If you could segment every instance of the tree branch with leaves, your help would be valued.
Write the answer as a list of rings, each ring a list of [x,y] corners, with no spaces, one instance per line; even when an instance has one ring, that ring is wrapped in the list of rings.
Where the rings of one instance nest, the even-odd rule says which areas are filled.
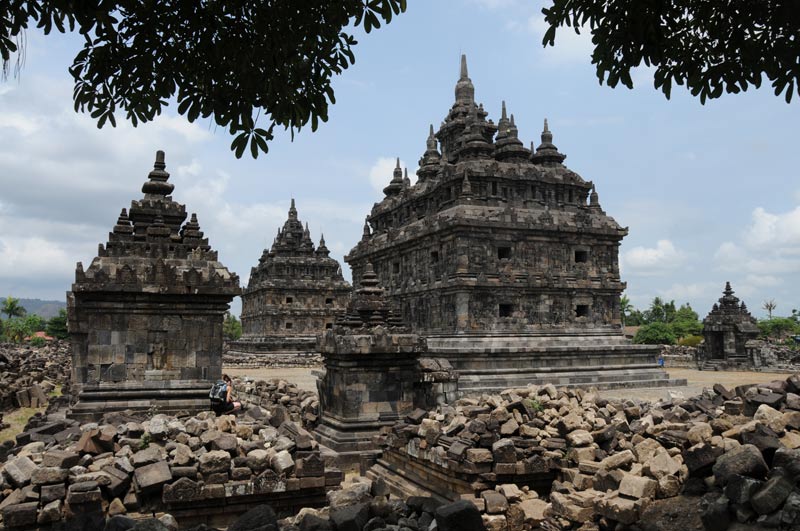
[[[135,125],[153,120],[175,98],[178,112],[191,122],[209,118],[219,127],[226,128],[233,137],[231,148],[238,158],[248,149],[253,157],[266,152],[277,128],[288,130],[292,136],[310,123],[312,132],[328,119],[328,106],[336,102],[330,80],[355,63],[353,29],[362,27],[367,34],[406,10],[406,0],[345,0],[334,2],[325,0],[253,2],[242,0],[175,2],[118,0],[114,1],[65,2],[57,0],[11,0],[0,3],[0,55],[6,75],[13,54],[21,51],[25,28],[35,25],[45,33],[75,31],[84,37],[84,44],[69,69],[74,81],[74,110],[91,114],[100,129],[107,124],[115,126],[119,114]]]
[[[795,91],[800,92],[800,11],[797,0],[685,0],[665,1],[643,0],[553,0],[552,5],[542,10],[548,27],[543,39],[543,46],[556,45],[557,30],[561,28],[578,33],[585,31],[591,32],[594,49],[591,58],[600,82],[615,87],[620,83],[629,88],[633,87],[631,69],[644,65],[654,68],[654,86],[669,98],[674,85],[685,85],[693,96],[699,96],[701,102],[722,96],[723,92],[738,93],[761,85],[765,78],[770,81],[776,95],[783,94],[786,102],[790,102]]]

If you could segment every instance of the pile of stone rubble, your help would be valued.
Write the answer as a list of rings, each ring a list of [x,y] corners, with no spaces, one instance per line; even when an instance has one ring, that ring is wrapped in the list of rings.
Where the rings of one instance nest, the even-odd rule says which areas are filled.
[[[253,353],[237,351],[225,351],[223,355],[223,366],[226,368],[252,368],[256,369],[273,368],[313,368],[322,367],[323,363],[321,354],[314,352],[285,352]]]
[[[800,375],[788,379],[755,386],[742,386],[730,391],[719,385],[697,397],[649,404],[632,401],[605,400],[592,391],[557,389],[551,385],[508,390],[498,395],[462,400],[431,412],[417,411],[395,426],[385,429],[381,438],[385,446],[407,454],[409,460],[430,461],[451,474],[478,473],[480,480],[473,483],[474,493],[461,496],[478,506],[488,529],[519,530],[541,526],[546,529],[613,529],[618,525],[645,525],[644,516],[656,500],[676,497],[681,494],[704,495],[702,519],[708,529],[725,529],[732,520],[764,527],[800,526],[800,491],[794,487],[800,471]],[[540,500],[532,490],[497,483],[498,478],[537,470],[543,471],[558,469],[558,479]]]
[[[238,417],[228,415],[216,417],[212,412],[203,412],[191,417],[179,418],[158,415],[141,422],[122,414],[108,414],[102,423],[89,423],[78,427],[68,421],[42,418],[40,428],[22,434],[18,440],[27,443],[14,449],[2,467],[0,512],[6,527],[32,527],[50,524],[78,514],[103,513],[109,517],[130,512],[150,512],[166,506],[229,498],[336,487],[342,479],[341,472],[324,464],[317,444],[308,432],[286,418],[279,406],[272,411],[252,405],[246,412]],[[41,426],[50,426],[49,432],[62,427],[56,433],[43,433]]]
[[[252,404],[275,411],[287,418],[280,420],[289,420],[300,423],[305,427],[310,429],[317,425],[319,414],[319,399],[316,393],[301,389],[294,384],[279,379],[265,380],[237,379],[233,380],[237,397],[246,404]],[[281,406],[280,410],[275,408],[275,406]]]
[[[49,393],[58,386],[62,386],[62,392],[68,392],[71,369],[71,357],[68,342],[53,341],[42,347],[12,344],[0,344],[0,410],[6,411],[22,407],[40,407],[47,404]]]

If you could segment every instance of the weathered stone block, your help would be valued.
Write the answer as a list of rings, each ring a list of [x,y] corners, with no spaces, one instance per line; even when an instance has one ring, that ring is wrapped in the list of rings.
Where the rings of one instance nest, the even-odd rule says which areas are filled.
[[[172,475],[169,467],[165,460],[146,465],[136,469],[134,475],[136,483],[140,490],[147,491],[156,490],[166,483],[172,481]]]

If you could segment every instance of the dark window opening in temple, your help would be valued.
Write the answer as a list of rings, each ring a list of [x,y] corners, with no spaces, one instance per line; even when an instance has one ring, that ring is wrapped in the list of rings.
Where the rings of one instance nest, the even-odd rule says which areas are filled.
[[[400,263],[398,262],[394,262],[393,265],[393,273],[395,274],[399,274],[400,272]]]
[[[438,251],[432,251],[430,255],[432,264],[433,263],[438,263],[439,260],[439,256]]]
[[[588,317],[589,313],[589,305],[577,305],[576,308],[575,313],[576,317]]]
[[[508,189],[507,187],[503,187],[502,190],[502,196],[507,199],[509,194],[508,193]]]
[[[511,317],[513,312],[513,305],[511,304],[499,304],[498,310],[499,314],[499,317]]]
[[[326,323],[325,328],[328,329],[332,329],[333,327],[333,323]]]
[[[575,263],[584,263],[588,262],[589,256],[589,252],[585,250],[576,250],[575,253],[574,257],[575,259]]]
[[[288,304],[293,303],[293,297],[286,297],[286,303]]]
[[[325,304],[328,305],[332,305],[333,303],[333,298],[326,298],[325,300]]]
[[[511,256],[511,247],[508,247],[504,246],[502,247],[498,247],[497,249],[497,253],[498,259],[509,259]]]
[[[292,329],[293,325],[294,324],[290,322],[286,322],[285,324],[285,328],[288,329]]]
[[[492,195],[497,195],[498,191],[497,183],[496,182],[492,182]]]

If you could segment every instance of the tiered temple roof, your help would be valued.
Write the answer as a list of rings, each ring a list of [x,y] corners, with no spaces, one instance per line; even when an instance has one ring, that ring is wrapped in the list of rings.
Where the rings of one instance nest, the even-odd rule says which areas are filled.
[[[239,277],[218,262],[217,252],[212,249],[200,228],[196,213],[192,213],[189,221],[184,223],[187,215],[185,206],[173,200],[170,195],[174,188],[168,181],[169,173],[165,171],[164,152],[158,150],[154,166],[142,188],[144,198],[132,201],[129,211],[123,208],[105,246],[99,244],[98,255],[84,272],[82,263],[78,263],[73,292],[96,291],[105,290],[135,292],[146,290],[152,293],[177,294],[196,293],[223,294],[232,297],[240,294]]]
[[[511,324],[515,327],[568,326],[619,326],[619,295],[624,288],[619,276],[618,245],[628,231],[603,211],[594,185],[563,165],[566,156],[553,144],[553,134],[546,119],[538,147],[525,148],[514,118],[503,101],[500,119],[496,125],[474,97],[475,90],[467,71],[466,58],[462,57],[460,76],[455,88],[455,101],[438,130],[430,129],[414,185],[407,181],[398,161],[382,201],[375,204],[365,223],[362,239],[344,259],[351,264],[356,287],[367,262],[372,263],[381,283],[401,305],[404,318],[418,329],[433,331],[495,329]],[[515,322],[493,320],[498,314]],[[460,317],[448,318],[457,306]],[[457,291],[464,291],[460,302],[455,301]]]
[[[249,283],[243,294],[242,324],[245,339],[272,336],[311,336],[332,325],[335,318],[343,312],[351,290],[350,284],[344,280],[339,262],[331,257],[322,235],[316,248],[311,238],[309,228],[299,220],[294,199],[292,199],[287,219],[274,238],[271,248],[264,250],[256,267],[252,268]]]

